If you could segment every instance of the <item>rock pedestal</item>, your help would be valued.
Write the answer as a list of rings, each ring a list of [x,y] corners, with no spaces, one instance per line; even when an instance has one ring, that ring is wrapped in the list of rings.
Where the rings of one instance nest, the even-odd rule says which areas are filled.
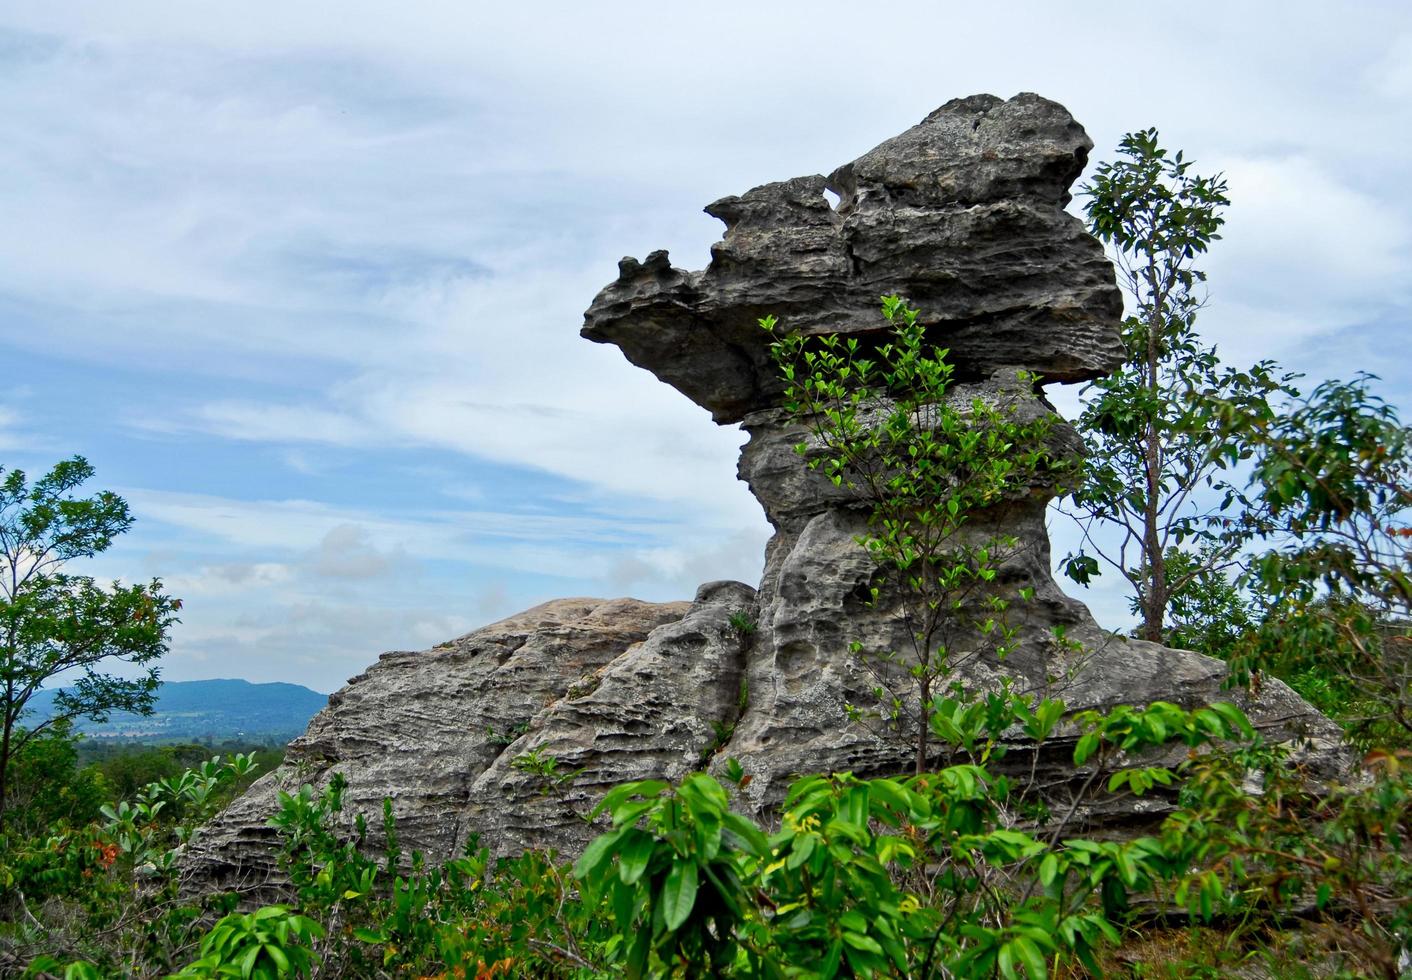
[[[665,251],[624,261],[586,313],[583,337],[618,346],[628,358],[709,410],[719,424],[741,423],[749,434],[738,468],[775,528],[758,591],[738,582],[702,585],[693,603],[651,605],[630,600],[560,600],[420,654],[390,653],[338,694],[291,748],[286,763],[215,820],[185,857],[191,887],[234,884],[268,875],[268,832],[262,828],[278,788],[345,773],[349,811],[378,812],[384,795],[393,798],[404,846],[439,860],[456,854],[472,831],[501,853],[539,845],[573,852],[594,832],[577,817],[615,783],[642,778],[673,779],[736,757],[751,776],[743,804],[766,811],[797,773],[849,770],[864,775],[905,772],[912,765],[911,741],[847,719],[847,705],[868,705],[876,680],[850,646],[877,651],[903,648],[907,631],[890,596],[868,601],[875,566],[857,542],[867,522],[867,504],[806,468],[792,447],[806,437],[781,407],[782,387],[758,318],[774,314],[789,331],[850,334],[869,345],[885,340],[878,298],[897,293],[921,310],[929,341],[950,351],[957,398],[1005,398],[1028,415],[1050,413],[1038,387],[1015,387],[1017,370],[1050,384],[1098,378],[1121,364],[1121,296],[1102,248],[1064,208],[1092,144],[1063,106],[1027,93],[1006,101],[985,95],[950,102],[913,128],[831,173],[764,185],[706,208],[727,225],[705,271],[672,268]],[[1053,581],[1043,513],[1054,489],[1038,487],[1028,496],[975,518],[976,533],[1003,532],[1019,542],[999,571],[998,590],[1032,589],[1034,598],[1013,608],[1021,642],[1003,663],[977,654],[957,669],[965,686],[984,689],[1008,676],[1017,687],[1062,697],[1074,710],[1164,699],[1191,706],[1223,697],[1224,664],[1201,655],[1107,634]],[[1304,739],[1314,759],[1335,757],[1338,730],[1278,681],[1267,681],[1259,700],[1242,704],[1272,737]],[[556,790],[514,762],[536,748],[577,778]],[[1068,744],[1060,737],[1042,762],[1049,782],[1063,782]],[[1131,806],[1091,814],[1092,822],[1131,822],[1142,816]],[[1056,418],[1056,439],[1078,446],[1074,432]]]

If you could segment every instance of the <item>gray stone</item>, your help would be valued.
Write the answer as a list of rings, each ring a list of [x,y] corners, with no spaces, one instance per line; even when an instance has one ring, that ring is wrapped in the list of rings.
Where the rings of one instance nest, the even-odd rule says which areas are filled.
[[[948,349],[961,374],[984,379],[1002,365],[1022,365],[1055,382],[1101,377],[1124,358],[1116,325],[1123,306],[1110,262],[1079,220],[1062,210],[1093,144],[1063,106],[1027,93],[1008,101],[984,95],[949,102],[918,125],[832,173],[769,184],[706,207],[727,226],[706,270],[692,273],[672,267],[665,252],[621,260],[618,279],[601,291],[586,313],[583,337],[618,345],[632,363],[646,368],[729,424],[777,403],[780,386],[756,320],[773,313],[791,330],[869,335],[883,330],[876,308],[881,294],[901,293],[922,310],[932,340]],[[826,187],[840,196],[835,209],[824,195]]]
[[[275,877],[275,834],[265,823],[277,808],[278,791],[294,792],[306,781],[322,789],[336,770],[346,777],[345,816],[364,813],[376,829],[384,797],[393,799],[403,845],[439,860],[456,854],[467,832],[464,815],[476,778],[518,741],[541,713],[646,639],[655,628],[681,619],[691,607],[685,602],[654,604],[633,600],[563,599],[549,602],[426,651],[389,653],[335,694],[301,737],[290,745],[283,765],[260,779],[201,831],[182,859],[187,887],[259,890]]]
[[[930,340],[947,348],[958,369],[953,398],[1007,403],[1025,418],[1053,414],[1034,385],[1014,382],[1020,369],[1053,383],[1101,376],[1123,360],[1117,325],[1123,304],[1102,249],[1063,208],[1092,144],[1063,107],[1028,93],[1005,101],[987,95],[952,101],[908,131],[832,173],[769,184],[708,207],[727,227],[704,272],[675,270],[663,252],[620,262],[619,275],[587,310],[583,336],[619,346],[626,356],[711,411],[718,423],[742,422],[749,435],[738,468],[774,527],[759,591],[738,583],[706,584],[691,604],[652,605],[631,600],[560,600],[422,653],[391,653],[339,692],[290,751],[287,761],[215,820],[184,856],[188,888],[262,882],[271,875],[268,818],[278,789],[345,774],[349,812],[377,813],[384,796],[393,798],[404,843],[435,860],[454,855],[473,831],[500,853],[541,845],[572,853],[595,831],[580,818],[610,785],[645,778],[672,779],[737,758],[751,775],[743,803],[764,815],[798,773],[850,770],[867,776],[911,769],[911,735],[848,720],[848,705],[869,707],[881,667],[849,652],[902,650],[909,641],[898,594],[867,601],[876,569],[856,540],[866,531],[868,503],[806,468],[792,446],[809,438],[787,415],[759,316],[776,314],[788,330],[850,333],[871,344],[882,338],[879,295],[898,292],[922,309]],[[1044,510],[1056,488],[1036,486],[973,517],[968,534],[1014,536],[994,587],[1010,597],[1026,586],[1034,597],[1012,607],[1019,645],[1002,663],[981,646],[958,653],[954,678],[970,689],[988,689],[1007,679],[1019,689],[1061,697],[1075,710],[1167,700],[1191,707],[1224,697],[1225,665],[1208,657],[1108,634],[1053,581]],[[1299,741],[1310,761],[1332,771],[1340,762],[1338,730],[1278,681],[1267,681],[1258,699],[1238,698],[1271,738]],[[1056,798],[1087,774],[1072,770],[1072,730],[1049,742],[1034,768]],[[1081,812],[1091,827],[1134,827],[1161,809],[1129,800]],[[578,776],[556,790],[514,762],[535,750]],[[1077,452],[1078,436],[1054,415],[1055,447]],[[1008,764],[1029,767],[1031,756],[1019,742]]]

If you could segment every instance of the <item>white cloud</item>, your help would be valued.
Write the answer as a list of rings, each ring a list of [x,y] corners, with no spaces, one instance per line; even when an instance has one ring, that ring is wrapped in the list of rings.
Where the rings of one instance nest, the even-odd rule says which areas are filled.
[[[21,448],[26,444],[26,439],[18,430],[20,419],[19,413],[4,406],[0,406],[0,449],[8,450]]]
[[[229,562],[202,566],[188,573],[169,575],[163,580],[164,591],[188,601],[193,597],[229,595],[256,590],[268,590],[282,587],[294,578],[294,570],[290,565],[276,562]]]
[[[306,443],[374,448],[380,440],[369,428],[350,416],[320,406],[218,401],[195,406],[187,416],[144,414],[134,415],[130,422],[137,428],[152,432],[171,434],[199,432],[236,440],[281,444]],[[307,462],[303,457],[285,457],[294,468],[307,472]]]
[[[1276,158],[1236,157],[1223,162],[1232,200],[1221,242],[1215,243],[1209,264],[1218,298],[1232,292],[1245,302],[1267,309],[1310,310],[1317,317],[1337,316],[1350,323],[1371,309],[1408,302],[1412,267],[1412,216],[1352,187],[1310,156],[1295,155]]]
[[[476,561],[527,571],[550,573],[583,548],[624,547],[662,532],[671,525],[645,519],[569,516],[466,510],[425,511],[396,517],[371,511],[304,500],[245,500],[133,488],[119,488],[140,520],[168,525],[232,546],[269,553],[312,553],[323,547],[328,539],[350,525],[358,527],[359,541],[385,551],[401,550],[417,558]]]
[[[349,579],[373,579],[398,571],[407,571],[409,560],[405,550],[399,545],[385,551],[372,544],[367,529],[355,524],[346,523],[337,525],[328,531],[308,560],[308,564],[313,573],[322,577]]]

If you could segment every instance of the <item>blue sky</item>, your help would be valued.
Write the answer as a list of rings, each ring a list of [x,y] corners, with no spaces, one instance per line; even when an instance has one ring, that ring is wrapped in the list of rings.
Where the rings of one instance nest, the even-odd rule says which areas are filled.
[[[1374,369],[1390,397],[1407,407],[1412,286],[1412,209],[1406,185],[1412,116],[1412,15],[1403,3],[1347,5],[1255,4],[1110,5],[796,4],[148,3],[11,4],[0,10],[0,228],[0,462],[34,471],[78,451],[134,506],[138,525],[90,570],[103,576],[160,577],[187,602],[164,676],[292,680],[329,692],[386,649],[420,649],[549,597],[590,594],[682,599],[708,578],[757,579],[768,527],[733,470],[740,437],[608,349],[578,339],[582,311],[624,255],[669,247],[677,265],[700,268],[721,226],[699,210],[713,199],[774,179],[832,170],[958,95],[1036,91],[1067,104],[1107,157],[1124,131],[1151,125],[1232,185],[1228,232],[1207,263],[1212,290],[1202,327],[1233,363],[1271,356],[1315,379]],[[1105,623],[1119,625],[1124,603],[1102,589],[1088,597]]]

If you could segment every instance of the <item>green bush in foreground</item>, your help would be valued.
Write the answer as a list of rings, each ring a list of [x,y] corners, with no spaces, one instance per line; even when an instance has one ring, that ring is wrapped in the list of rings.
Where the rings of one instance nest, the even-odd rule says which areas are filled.
[[[350,835],[337,832],[344,782],[283,795],[273,819],[291,884],[285,903],[211,920],[134,874],[131,861],[145,859],[151,881],[163,881],[177,837],[133,839],[133,812],[169,798],[152,787],[137,804],[114,809],[104,830],[51,847],[25,867],[22,884],[40,917],[82,903],[84,894],[106,896],[85,908],[91,932],[34,921],[6,928],[6,947],[27,930],[30,950],[65,948],[30,961],[30,975],[61,974],[77,960],[73,976],[286,977],[315,976],[573,977],[1040,977],[1104,974],[1116,946],[1144,916],[1179,912],[1191,922],[1273,929],[1293,916],[1316,917],[1337,934],[1334,948],[1365,974],[1395,977],[1412,935],[1412,872],[1407,835],[1412,829],[1412,758],[1390,753],[1372,757],[1368,785],[1318,793],[1281,749],[1262,744],[1238,709],[1226,704],[1191,711],[1166,703],[1073,715],[1068,723],[1024,698],[1010,697],[937,725],[936,738],[992,759],[1004,756],[1003,733],[1029,726],[1043,744],[1061,736],[1086,787],[1066,816],[1039,827],[1016,822],[1016,789],[985,764],[965,763],[902,779],[808,776],[790,786],[774,831],[731,808],[734,786],[697,772],[675,786],[651,780],[613,789],[590,816],[603,828],[571,869],[536,851],[493,863],[473,839],[463,856],[434,866],[401,850],[390,804],[384,807],[385,846],[377,858],[365,853],[367,823],[359,816]],[[1116,842],[1075,835],[1077,810],[1113,794],[1159,795],[1176,806],[1149,836]],[[86,844],[116,848],[114,856],[72,866],[65,855]],[[1135,764],[1162,747],[1179,749],[1170,765]],[[102,937],[118,923],[130,933],[125,943]]]

